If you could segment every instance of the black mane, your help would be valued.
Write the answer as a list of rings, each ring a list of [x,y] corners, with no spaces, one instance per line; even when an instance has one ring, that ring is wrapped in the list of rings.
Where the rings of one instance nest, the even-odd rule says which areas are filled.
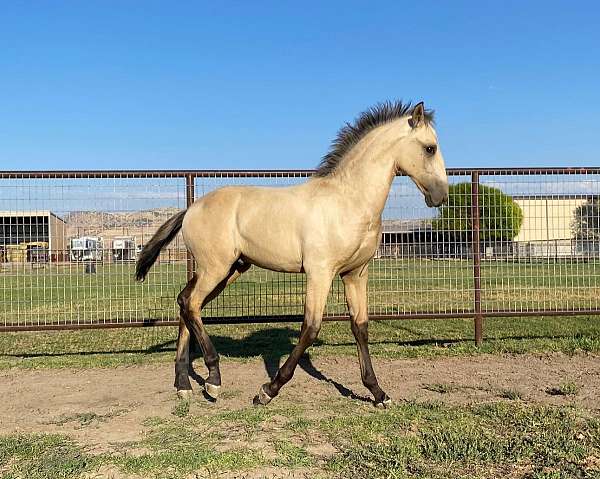
[[[363,112],[355,119],[354,123],[346,123],[339,131],[332,143],[329,151],[323,158],[313,176],[323,177],[332,173],[339,164],[342,159],[350,150],[354,146],[366,135],[372,130],[377,127],[405,116],[412,114],[413,106],[410,102],[404,104],[399,100],[393,102],[389,101],[379,103]],[[433,111],[425,110],[425,120],[428,124],[433,122]]]

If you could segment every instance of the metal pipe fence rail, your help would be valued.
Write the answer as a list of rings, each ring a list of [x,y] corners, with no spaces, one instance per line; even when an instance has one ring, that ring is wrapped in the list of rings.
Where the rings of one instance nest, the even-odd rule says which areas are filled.
[[[427,208],[420,193],[409,178],[401,175],[395,178],[383,215],[382,243],[370,265],[369,304],[371,319],[474,318],[476,343],[482,342],[484,317],[540,315],[591,315],[600,313],[600,168],[537,168],[529,169],[448,169],[451,186],[450,203],[440,208]],[[191,205],[196,198],[225,185],[287,186],[308,180],[312,170],[284,171],[56,171],[0,172],[0,331],[133,327],[177,324],[176,296],[193,272],[193,260],[186,251],[180,236],[164,251],[143,285],[132,279],[137,254],[159,226],[174,213]],[[302,274],[281,274],[253,267],[203,310],[205,323],[233,323],[298,321],[302,319],[305,282]],[[333,281],[324,320],[345,320],[347,313],[341,281]]]

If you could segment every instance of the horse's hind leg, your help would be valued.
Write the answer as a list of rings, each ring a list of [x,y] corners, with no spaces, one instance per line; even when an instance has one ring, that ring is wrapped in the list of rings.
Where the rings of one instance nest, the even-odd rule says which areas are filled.
[[[385,392],[380,387],[372,365],[368,347],[368,311],[367,292],[368,272],[366,267],[356,269],[341,276],[344,283],[345,294],[351,318],[351,328],[356,340],[360,366],[362,382],[374,396],[376,406],[383,407],[387,406],[391,401]]]
[[[189,297],[194,287],[198,277],[195,274],[180,293],[177,299],[180,308],[179,327],[175,365],[175,380],[174,385],[180,398],[185,398],[191,395],[192,388],[189,378],[189,352],[190,334],[186,324],[185,316],[187,313],[186,306],[189,300]]]
[[[204,284],[198,285],[199,276],[195,274],[178,297],[178,302],[180,306],[180,318],[175,367],[175,386],[180,397],[185,397],[191,393],[191,385],[189,379],[189,344],[190,336],[189,327],[194,321],[191,297],[197,286],[204,292],[211,283],[210,277],[204,272],[201,276]],[[209,370],[209,377],[205,384],[206,393],[214,398],[218,397],[220,382],[220,373],[218,365],[218,356],[214,347],[204,328],[200,318],[200,308],[197,315],[202,331],[199,335],[194,333],[201,347],[206,366]],[[220,281],[202,301],[202,308],[220,294],[227,285],[232,283],[243,273],[249,269],[250,264],[237,261],[230,269],[225,278]],[[205,293],[199,292],[199,299]],[[214,382],[208,381],[215,378]],[[211,369],[213,377],[210,375]]]
[[[177,348],[175,364],[175,378],[174,385],[177,391],[178,396],[182,399],[189,397],[192,393],[192,389],[189,377],[189,344],[190,334],[184,320],[180,316],[179,321],[179,329],[177,343]]]

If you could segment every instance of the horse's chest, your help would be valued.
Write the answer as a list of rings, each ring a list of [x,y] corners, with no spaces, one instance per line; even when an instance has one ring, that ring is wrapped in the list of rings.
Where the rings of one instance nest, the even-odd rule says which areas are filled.
[[[353,247],[346,261],[346,266],[350,267],[360,266],[369,260],[374,254],[378,246],[381,234],[381,224],[374,224],[355,239]]]

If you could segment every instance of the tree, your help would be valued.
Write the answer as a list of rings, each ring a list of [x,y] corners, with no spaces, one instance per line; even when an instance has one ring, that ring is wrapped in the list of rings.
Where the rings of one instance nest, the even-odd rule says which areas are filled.
[[[497,188],[483,185],[478,186],[479,195],[480,239],[488,241],[509,241],[518,235],[523,221],[523,213],[520,207],[512,198]],[[472,200],[471,189],[471,183],[459,183],[450,186],[448,202],[439,208],[439,216],[433,223],[434,229],[458,232],[467,232],[472,231],[471,211]]]
[[[574,236],[577,240],[597,241],[600,240],[600,198],[596,197],[592,197],[585,203],[577,207],[574,212],[574,216],[571,222],[571,229]]]

